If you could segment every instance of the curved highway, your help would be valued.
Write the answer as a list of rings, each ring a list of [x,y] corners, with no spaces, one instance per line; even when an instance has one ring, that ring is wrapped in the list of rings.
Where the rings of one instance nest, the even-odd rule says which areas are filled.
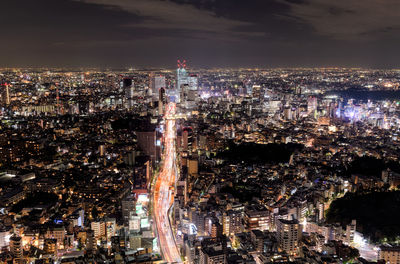
[[[176,136],[175,121],[172,117],[176,114],[176,105],[173,103],[169,103],[166,108],[166,112],[165,117],[166,125],[164,137],[164,142],[165,148],[163,158],[163,166],[158,176],[154,190],[154,194],[153,198],[154,204],[154,216],[161,250],[164,260],[170,263],[182,263],[182,262],[178,248],[175,242],[174,235],[169,220],[168,211],[173,202],[173,188],[175,185],[177,175],[176,158],[176,149],[175,142]]]

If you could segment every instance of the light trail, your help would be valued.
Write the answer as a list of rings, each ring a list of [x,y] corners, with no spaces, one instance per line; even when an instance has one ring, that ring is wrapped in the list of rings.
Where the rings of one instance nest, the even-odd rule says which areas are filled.
[[[165,116],[166,126],[164,139],[165,149],[163,157],[163,166],[158,176],[154,190],[153,196],[154,206],[154,216],[161,250],[164,260],[170,263],[176,262],[181,264],[182,262],[178,248],[175,242],[174,235],[169,220],[168,211],[172,204],[174,199],[173,194],[170,187],[174,187],[177,175],[176,158],[176,150],[175,141],[176,137],[175,122],[174,116],[176,112],[176,105],[173,103],[168,103]]]
[[[357,232],[355,232],[354,239],[354,245],[359,251],[361,257],[369,261],[377,261],[378,259],[378,250],[379,250],[375,245],[371,244],[365,239],[364,238],[361,233]]]

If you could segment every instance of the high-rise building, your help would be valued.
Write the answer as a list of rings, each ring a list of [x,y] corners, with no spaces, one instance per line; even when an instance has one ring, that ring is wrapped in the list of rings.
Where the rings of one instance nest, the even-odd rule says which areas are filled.
[[[129,225],[129,223],[131,212],[135,212],[135,202],[133,197],[131,196],[129,196],[122,200],[121,205],[122,203],[122,214],[125,227]]]
[[[189,216],[190,219],[192,223],[196,226],[198,235],[204,235],[205,233],[205,218],[204,213],[195,208],[191,208],[191,210]]]
[[[181,94],[185,86],[189,87],[188,72],[187,74],[186,67],[186,60],[180,61],[179,59],[178,61],[177,77],[176,88],[174,94],[176,102],[181,102],[180,94]]]
[[[21,237],[13,235],[10,239],[10,249],[11,255],[15,258],[22,258],[23,254],[22,241]]]
[[[253,93],[253,84],[251,82],[247,82],[246,85],[246,91],[247,95],[250,95],[250,97]]]
[[[222,223],[223,221],[223,231],[224,235],[229,236],[239,233],[243,231],[242,218],[243,213],[239,211],[229,210],[228,212],[224,213]]]
[[[151,82],[152,87],[151,87],[153,98],[153,99],[157,100],[159,97],[159,92],[161,88],[165,88],[166,87],[166,83],[165,76],[159,75],[155,75],[157,76],[152,77],[153,79]]]
[[[346,226],[346,232],[345,243],[347,243],[349,245],[353,244],[354,240],[354,236],[356,231],[356,221],[354,218],[350,224]]]
[[[91,230],[95,231],[94,232],[94,237],[97,239],[104,237],[106,234],[106,228],[105,223],[106,222],[102,221],[91,222]]]
[[[316,219],[320,222],[324,220],[325,208],[325,207],[324,203],[320,202],[318,202],[317,205],[318,215],[318,219]]]
[[[297,253],[299,242],[301,238],[302,233],[302,229],[300,224],[299,224],[298,220],[292,220],[278,219],[276,224],[277,230],[277,241],[279,246],[281,250],[286,252],[287,253],[292,255]]]
[[[99,153],[100,156],[104,156],[105,154],[105,150],[106,148],[104,144],[100,145],[99,145],[98,149]]]
[[[189,90],[193,91],[197,91],[198,89],[198,79],[197,75],[191,74],[188,78],[188,86]]]
[[[133,107],[134,103],[133,96],[134,98],[134,86],[133,82],[131,78],[124,78],[123,81],[123,87],[125,95],[125,106],[126,108],[130,108]]]
[[[216,218],[212,220],[211,229],[211,231],[210,236],[214,238],[222,236],[223,230],[223,226],[218,222],[218,218],[217,220]]]
[[[261,85],[253,85],[252,88],[252,94],[254,98],[259,98],[261,97],[263,93],[263,89],[262,89]],[[269,94],[267,90],[264,96],[269,98],[270,96],[270,92]]]
[[[115,236],[116,234],[116,227],[117,229],[116,223],[116,219],[114,218],[107,218],[105,221],[106,230],[106,234],[107,242],[111,242],[111,237]]]
[[[160,88],[158,95],[159,93],[159,101],[163,103],[166,103],[165,88],[161,87],[163,88]]]
[[[161,87],[158,92],[158,113],[159,115],[163,115],[164,111],[164,104],[166,104],[166,100],[165,91],[166,91],[164,87]]]
[[[3,106],[6,107],[10,104],[10,94],[9,85],[8,83],[4,83],[3,85],[2,83],[2,89],[1,93],[2,101]]]
[[[193,109],[196,105],[196,101],[198,97],[198,77],[195,75],[191,75],[187,78],[188,80],[188,84],[182,86],[182,100],[184,103],[185,107],[189,109]]]
[[[159,143],[159,139],[157,137],[157,133],[156,131],[149,128],[150,129],[144,129],[141,131],[136,131],[138,144],[141,149],[146,155],[150,156],[151,159],[153,164],[158,161],[161,157],[161,148]]]
[[[307,110],[309,114],[315,112],[313,111],[317,110],[318,102],[316,97],[309,97],[307,100]]]

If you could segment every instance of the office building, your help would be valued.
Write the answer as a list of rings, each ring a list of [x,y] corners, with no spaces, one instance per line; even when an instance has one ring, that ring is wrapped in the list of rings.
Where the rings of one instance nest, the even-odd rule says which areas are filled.
[[[153,99],[157,100],[159,97],[159,92],[161,88],[164,88],[165,90],[166,85],[166,81],[165,76],[159,75],[155,75],[157,76],[152,77],[151,86],[152,95]]]
[[[134,104],[134,86],[133,82],[131,78],[124,78],[123,81],[123,88],[125,95],[125,107],[128,108],[132,108]]]
[[[175,98],[177,103],[181,102],[181,96],[180,96],[185,89],[190,86],[189,85],[188,74],[186,70],[186,61],[184,60],[182,61],[178,60],[177,78],[175,92]]]
[[[123,199],[121,203],[122,207],[122,214],[125,227],[126,226],[130,225],[129,224],[130,217],[132,212],[134,213],[135,211],[135,201],[133,196],[129,196],[124,199]]]
[[[255,207],[246,208],[244,217],[246,229],[251,230],[258,229],[262,231],[271,229],[270,228],[270,213],[268,209],[262,206],[259,206]]]

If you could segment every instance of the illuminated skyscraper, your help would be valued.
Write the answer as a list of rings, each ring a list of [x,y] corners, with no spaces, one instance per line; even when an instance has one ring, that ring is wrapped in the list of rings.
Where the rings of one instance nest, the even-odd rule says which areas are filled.
[[[123,81],[123,87],[125,94],[125,104],[127,108],[129,108],[133,107],[134,87],[133,82],[131,78],[124,78]]]
[[[158,100],[164,103],[166,103],[166,97],[165,92],[166,94],[165,89],[166,88],[161,88],[158,93]]]
[[[196,106],[195,102],[198,96],[198,77],[195,75],[191,75],[187,77],[188,83],[183,85],[182,84],[182,88],[181,95],[182,93],[181,102],[183,106],[188,109],[192,109]]]
[[[2,94],[1,92],[3,106],[6,107],[10,104],[10,97],[9,84],[7,83],[2,84],[3,87],[2,88]]]
[[[297,220],[292,220],[278,219],[277,224],[276,222],[277,234],[277,239],[279,246],[282,251],[284,251],[289,254],[294,254],[297,252],[299,244],[300,239],[302,234],[302,230],[301,226]]]
[[[157,100],[159,96],[159,90],[166,87],[166,83],[165,76],[159,75],[155,76],[151,76],[152,80],[151,81],[151,85],[152,95],[154,100]]]
[[[317,109],[318,103],[317,98],[315,97],[309,97],[307,100],[307,109],[308,113],[312,113]]]
[[[133,213],[135,209],[135,202],[133,198],[133,196],[129,196],[127,197],[121,201],[122,209],[122,215],[124,223],[127,226],[129,226],[130,215],[132,211]]]
[[[175,91],[175,96],[176,102],[180,102],[181,101],[180,94],[182,93],[185,86],[189,86],[188,74],[186,70],[186,60],[183,60],[182,63],[179,59],[178,61],[177,78],[176,88]]]
[[[163,115],[164,104],[166,103],[165,94],[165,88],[163,87],[161,87],[158,92],[158,106],[159,110],[158,108],[159,115]]]
[[[22,258],[23,254],[22,241],[21,237],[17,236],[12,236],[10,239],[10,251],[11,255],[15,258]]]
[[[189,90],[196,91],[198,90],[198,79],[197,75],[190,75],[188,78],[188,86]]]

